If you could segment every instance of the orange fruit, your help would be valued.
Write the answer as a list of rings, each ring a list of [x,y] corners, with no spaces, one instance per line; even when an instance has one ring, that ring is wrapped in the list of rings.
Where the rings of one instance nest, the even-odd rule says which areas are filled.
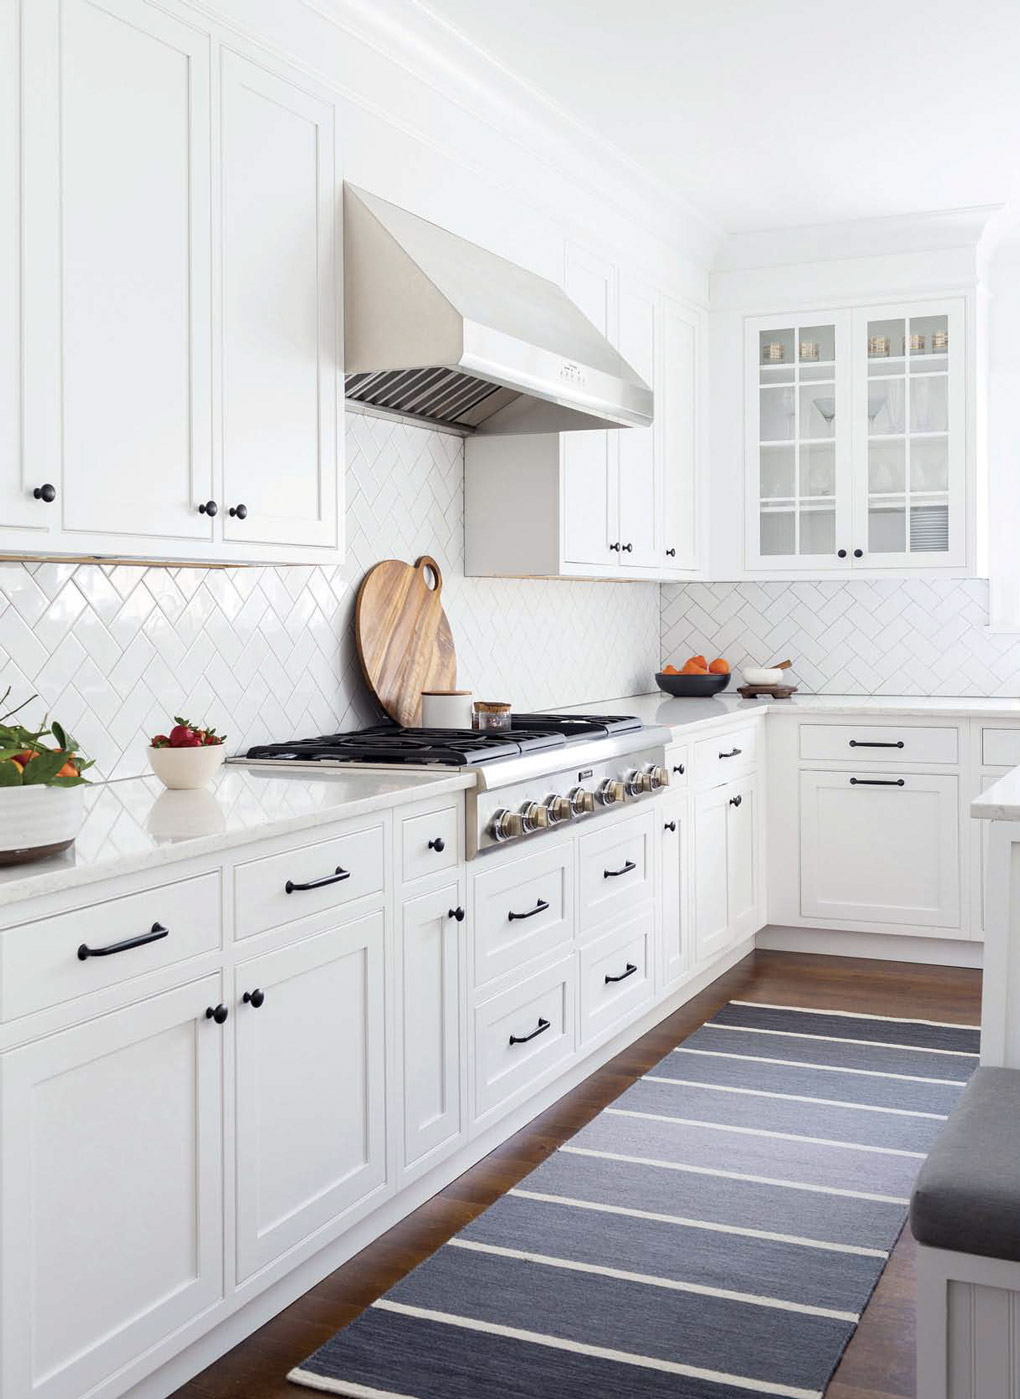
[[[80,775],[78,770],[72,762],[66,762],[56,775],[59,777],[67,777],[69,776],[76,777]]]
[[[662,674],[667,674],[674,675],[679,673],[676,667],[671,663],[665,665],[662,670]]]
[[[681,674],[690,675],[708,675],[707,667],[698,665],[694,659],[691,659],[682,668]]]
[[[710,663],[709,670],[711,673],[725,675],[729,674],[731,669],[729,664],[724,658],[717,658]]]
[[[691,662],[702,670],[707,671],[708,669],[708,662],[705,656],[699,654],[690,658]]]

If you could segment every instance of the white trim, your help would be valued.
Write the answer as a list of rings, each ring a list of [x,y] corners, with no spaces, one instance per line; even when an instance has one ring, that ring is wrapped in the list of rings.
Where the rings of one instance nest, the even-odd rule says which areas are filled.
[[[673,1079],[647,1074],[640,1080],[721,1092],[740,1094],[805,1103],[943,1121],[948,1120],[948,1115],[917,1110],[898,1109],[879,1105],[862,1104],[744,1087]]]
[[[698,1229],[823,1250],[884,1259],[888,1258],[888,1250],[816,1240],[804,1237],[690,1218],[625,1206],[585,1200],[514,1187],[507,1193],[513,1196],[576,1208]]]
[[[824,1043],[828,1042],[835,1043],[861,1045],[869,1047],[972,1058],[976,1060],[980,1057],[978,1053],[967,1051],[938,1049],[912,1045],[903,1045],[884,1042],[832,1036],[823,1036],[793,1031],[766,1029],[759,1027],[730,1025],[713,1021],[709,1021],[697,1028],[705,1028],[709,1026],[714,1029],[761,1034],[780,1035]]]
[[[784,1188],[801,1190],[906,1207],[910,1202],[908,1197],[896,1197],[870,1192],[785,1180],[694,1165],[568,1145],[564,1145],[557,1149],[563,1152],[628,1163],[691,1173],[718,1176],[724,1178]]]
[[[343,1380],[337,1380],[315,1374],[296,1366],[286,1376],[287,1380],[296,1384],[323,1392],[347,1396],[351,1399],[419,1399],[419,1396],[384,1391]]]
[[[736,1059],[780,1066],[877,1077],[901,1081],[947,1086],[966,1087],[966,1080],[941,1079],[924,1076],[892,1073],[887,1071],[870,1070],[809,1062],[805,1062],[760,1056],[736,1054],[692,1048],[680,1044],[673,1049],[671,1053],[686,1053],[726,1059]]]
[[[744,1135],[750,1135],[847,1149],[868,1151],[874,1153],[908,1157],[923,1160],[928,1153],[894,1148],[833,1140],[773,1131],[766,1129],[735,1126],[694,1119],[608,1107],[604,1109],[605,1113],[641,1119],[662,1121],[687,1126],[696,1126],[714,1130],[735,1132]]]
[[[823,1399],[823,1392],[779,1384],[604,1347],[595,1346],[558,1337],[394,1302],[381,1298],[371,1305],[376,1308],[474,1331],[501,1336],[600,1359],[746,1389],[753,1393],[779,1396],[783,1399]]]
[[[447,1245],[486,1254],[518,1260],[555,1268],[736,1302],[744,1304],[857,1323],[860,1319],[860,1313],[795,1303],[787,1300],[728,1290],[691,1282],[638,1273],[602,1265],[587,1263],[455,1237],[447,1240]]]
[[[867,1020],[942,1028],[961,1029],[980,1031],[981,1026],[955,1022],[943,1022],[918,1018],[896,1017],[840,1010],[834,1010],[760,1002],[751,1002],[733,999],[728,1004],[751,1008],[785,1010],[808,1014]],[[715,1024],[713,1020],[704,1023]]]

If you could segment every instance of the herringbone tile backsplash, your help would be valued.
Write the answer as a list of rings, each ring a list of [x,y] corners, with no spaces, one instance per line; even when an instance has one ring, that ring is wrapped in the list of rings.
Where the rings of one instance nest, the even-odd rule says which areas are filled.
[[[735,669],[746,665],[763,665],[789,657],[793,662],[792,679],[803,691],[836,694],[989,696],[1020,696],[1020,637],[987,632],[988,584],[979,580],[882,579],[841,582],[754,582],[670,585],[661,588],[662,657],[679,664],[691,654],[723,655]]]
[[[29,717],[48,711],[63,722],[96,759],[98,776],[128,776],[146,771],[145,741],[177,712],[227,731],[232,753],[260,741],[356,728],[378,718],[363,685],[353,640],[353,603],[365,570],[382,558],[434,555],[444,572],[444,598],[458,650],[460,684],[480,697],[509,700],[518,708],[577,704],[651,689],[659,644],[659,598],[657,585],[465,579],[463,575],[463,460],[460,440],[419,428],[349,413],[347,420],[347,560],[344,566],[210,570],[62,564],[0,564],[0,689],[12,686],[12,702],[38,693]]]

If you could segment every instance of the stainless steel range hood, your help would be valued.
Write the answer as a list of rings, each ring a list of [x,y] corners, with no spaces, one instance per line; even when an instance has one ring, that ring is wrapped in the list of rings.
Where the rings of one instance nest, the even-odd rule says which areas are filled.
[[[491,434],[547,432],[651,424],[652,391],[558,286],[371,194],[349,185],[345,187],[345,395],[356,402],[473,432]]]

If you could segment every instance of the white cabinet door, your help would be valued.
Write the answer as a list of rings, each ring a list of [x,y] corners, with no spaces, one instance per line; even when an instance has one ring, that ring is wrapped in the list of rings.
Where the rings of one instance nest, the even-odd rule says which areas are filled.
[[[58,491],[53,511],[63,530],[60,549],[145,552],[139,541],[211,540],[214,523],[196,507],[211,495],[210,254],[210,69],[208,37],[141,0],[40,0],[23,8],[25,59],[24,238],[31,252],[24,265],[26,420],[34,423],[24,447],[34,475]]]
[[[461,990],[463,910],[461,886],[456,882],[437,891],[407,902],[403,905],[399,946],[403,1081],[403,1165],[406,1177],[430,1166],[458,1142],[462,1125],[461,1078]]]
[[[618,433],[618,472],[620,563],[623,568],[659,568],[665,561],[656,554],[656,535],[660,512],[658,493],[660,482],[656,461],[657,429],[654,424],[646,428],[623,428]],[[657,311],[655,293],[632,279],[621,282],[619,302],[619,349],[624,358],[642,377],[650,387],[655,387]]]
[[[219,977],[211,976],[13,1050],[0,1059],[3,1111],[0,1156],[2,1261],[0,1391],[13,1399],[78,1399],[214,1304],[223,1296],[222,1097],[223,1027],[204,1014],[219,1002]]]
[[[658,436],[657,458],[661,483],[657,515],[656,566],[688,571],[698,566],[698,487],[697,478],[701,424],[701,386],[699,370],[699,323],[695,313],[663,297],[660,303],[659,351],[655,392]]]
[[[339,302],[337,280],[340,203],[334,159],[334,107],[230,52],[222,55],[221,226],[223,537],[241,543],[337,546],[338,539]]]
[[[617,564],[621,554],[618,517],[617,431],[568,431],[561,436],[562,466],[563,552],[565,563],[595,565],[604,570]],[[612,265],[576,247],[567,248],[564,286],[567,293],[604,336],[615,342],[617,316],[615,271]]]
[[[728,907],[731,938],[733,942],[758,928],[759,874],[759,856],[757,832],[758,810],[758,794],[757,777],[751,776],[734,782],[727,787],[727,853]]]
[[[886,772],[804,771],[800,777],[801,916],[808,918],[930,927],[960,927],[960,814],[957,776]]]
[[[672,986],[688,969],[691,962],[688,885],[688,856],[690,837],[690,799],[687,794],[669,795],[658,807],[661,830],[659,839],[660,857],[660,955],[661,985]]]
[[[727,842],[729,788],[721,787],[696,795],[694,806],[695,931],[695,953],[697,962],[702,963],[726,949],[729,938],[729,888]]]
[[[237,1271],[241,1282],[308,1236],[368,1201],[385,1181],[384,915],[380,912],[241,964],[236,970],[235,1001],[237,1048]]]
[[[891,305],[855,311],[853,321],[855,470],[854,519],[854,565],[861,568],[963,566],[967,557],[966,518],[966,395],[965,305],[961,298],[948,301]]]

